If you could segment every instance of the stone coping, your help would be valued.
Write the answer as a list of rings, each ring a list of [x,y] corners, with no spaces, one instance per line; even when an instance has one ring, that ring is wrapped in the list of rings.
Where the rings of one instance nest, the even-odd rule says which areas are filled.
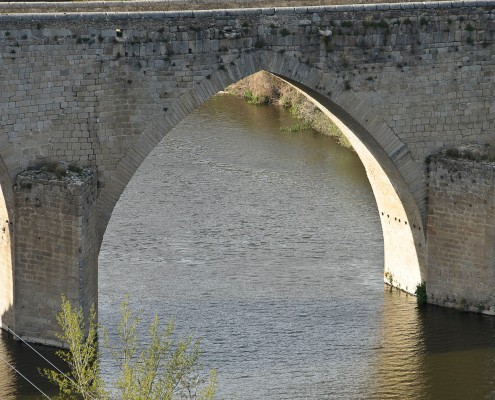
[[[100,1],[78,2],[12,2],[0,3],[0,21],[18,21],[27,17],[39,20],[47,20],[102,19],[107,20],[124,18],[129,19],[144,19],[184,17],[203,17],[225,15],[253,15],[261,13],[266,14],[277,14],[317,12],[366,11],[406,10],[417,9],[446,9],[484,7],[495,7],[495,0],[440,1],[424,2],[409,2],[329,5],[305,6],[238,8],[199,9],[198,6],[221,5],[222,1],[214,0],[188,1],[179,0],[150,0],[146,1]],[[159,11],[160,7],[170,7],[171,3],[177,6],[191,5],[195,9],[168,11]],[[233,0],[234,5],[254,4],[248,0]],[[139,10],[153,7],[153,10]],[[263,2],[258,3],[262,5],[267,5]]]

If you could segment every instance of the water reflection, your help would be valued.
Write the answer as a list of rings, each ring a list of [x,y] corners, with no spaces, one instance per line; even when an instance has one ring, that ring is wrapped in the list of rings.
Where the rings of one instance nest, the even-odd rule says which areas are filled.
[[[56,388],[40,375],[40,369],[50,368],[50,365],[26,345],[19,341],[14,340],[12,336],[2,331],[0,338],[0,357],[7,361],[43,392],[53,398],[58,392]],[[45,400],[47,398],[21,376],[0,360],[0,399],[11,400],[17,399],[22,400]],[[52,347],[33,345],[33,348],[59,368],[65,368],[58,358],[55,354],[56,349]]]
[[[493,398],[495,386],[495,318],[487,316],[464,313],[435,306],[428,306],[427,310],[420,312],[419,317],[424,347],[422,366],[425,372],[427,389],[421,398],[428,399],[448,398],[453,399],[484,399]]]
[[[427,382],[425,374],[423,355],[425,351],[423,340],[424,330],[421,318],[421,314],[417,312],[415,298],[397,290],[386,287],[384,291],[385,302],[381,314],[379,332],[379,340],[374,358],[374,367],[370,383],[371,389],[368,397],[374,399],[424,399],[425,387]]]
[[[380,330],[380,344],[375,357],[376,369],[371,378],[368,398],[379,399],[422,399],[426,400],[451,399],[486,399],[493,398],[495,386],[495,319],[491,317],[458,312],[454,310],[433,306],[418,309],[414,297],[386,288],[384,292],[385,299]]]
[[[14,398],[15,394],[16,394],[18,385],[17,381],[17,377],[14,371],[5,364],[4,360],[12,365],[15,365],[15,360],[12,354],[12,348],[10,347],[14,344],[7,341],[6,334],[2,331],[0,331],[0,398]]]

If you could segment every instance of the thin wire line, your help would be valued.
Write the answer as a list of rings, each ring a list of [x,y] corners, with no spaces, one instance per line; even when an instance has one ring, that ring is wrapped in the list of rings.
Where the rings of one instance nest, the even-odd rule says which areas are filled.
[[[61,374],[66,378],[72,381],[73,380],[69,377],[56,366],[50,361],[35,349],[28,343],[23,339],[7,326],[4,326],[7,330],[26,345],[39,356],[43,359],[54,368]]]
[[[18,374],[22,377],[30,384],[35,388],[45,397],[49,400],[53,400],[51,398],[40,389],[32,382],[20,372],[12,365],[1,356],[0,355],[0,360],[1,360],[5,363]]]
[[[62,371],[49,360],[40,353],[35,349],[28,343],[7,326],[3,326],[5,328],[26,345],[39,356],[43,359],[54,368],[62,375],[72,383],[74,387],[78,387],[78,386],[74,380]],[[91,394],[87,394],[92,400],[96,400]]]

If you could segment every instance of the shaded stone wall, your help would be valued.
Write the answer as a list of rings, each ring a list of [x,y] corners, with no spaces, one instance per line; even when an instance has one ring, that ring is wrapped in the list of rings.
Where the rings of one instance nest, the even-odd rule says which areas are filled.
[[[430,162],[427,237],[427,257],[428,265],[427,288],[428,302],[461,309],[495,314],[495,167],[493,163],[451,159],[439,157]]]
[[[75,306],[82,306],[86,314],[91,304],[97,305],[97,261],[98,249],[95,245],[97,235],[96,226],[96,176],[93,172],[90,176],[58,178],[30,172],[18,175],[15,193],[16,213],[14,232],[16,240],[15,251],[15,320],[14,331],[28,341],[59,345],[55,335],[59,331],[54,314],[60,309],[61,295],[65,295]]]

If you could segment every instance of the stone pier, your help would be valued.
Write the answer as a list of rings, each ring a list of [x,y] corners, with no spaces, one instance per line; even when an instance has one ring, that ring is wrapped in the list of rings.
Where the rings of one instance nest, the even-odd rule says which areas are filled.
[[[54,345],[60,345],[56,338],[58,327],[55,317],[56,310],[60,309],[61,296],[65,295],[75,306],[81,306],[87,315],[92,304],[97,305],[97,268],[98,248],[97,244],[96,173],[88,169],[78,169],[74,173],[60,164],[51,168],[54,172],[49,172],[46,168],[29,170],[18,175],[15,188],[15,224],[14,228],[15,242],[15,332],[26,340]]]

